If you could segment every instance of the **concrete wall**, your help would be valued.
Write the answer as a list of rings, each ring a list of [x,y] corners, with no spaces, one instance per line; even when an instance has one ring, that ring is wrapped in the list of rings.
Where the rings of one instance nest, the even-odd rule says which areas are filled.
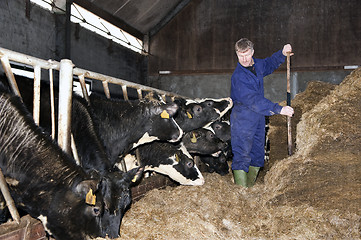
[[[171,74],[167,75],[149,76],[150,85],[160,89],[173,92],[187,97],[196,98],[211,97],[215,98],[230,97],[231,78],[231,74],[223,74],[187,75],[174,75]],[[291,71],[291,98],[293,99],[296,94],[305,90],[309,81],[322,81],[337,84],[341,82],[351,71],[350,70],[340,71],[310,72],[293,72]],[[281,102],[286,100],[287,84],[286,72],[276,72],[264,78],[265,97],[274,102]]]
[[[36,5],[32,4],[28,15],[26,13],[26,5],[24,0],[0,0],[0,47],[29,55],[46,60],[51,59],[59,61],[64,55],[64,46],[63,44],[65,15],[56,15]],[[144,56],[118,44],[111,42],[107,39],[79,26],[72,24],[71,29],[71,59],[75,65],[77,67],[119,78],[126,80],[143,84],[147,82],[147,58]],[[111,85],[111,93],[115,91],[120,92],[120,88],[113,88]],[[94,84],[95,89],[102,88],[100,84]],[[45,78],[48,74],[43,74]],[[0,71],[3,71],[1,66]]]

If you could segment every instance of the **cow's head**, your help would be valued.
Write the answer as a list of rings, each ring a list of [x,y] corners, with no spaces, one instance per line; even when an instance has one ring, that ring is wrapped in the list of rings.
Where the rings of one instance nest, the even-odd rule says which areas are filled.
[[[223,176],[229,173],[229,166],[227,162],[227,157],[222,153],[218,157],[206,156],[201,156],[201,160],[207,167],[207,171],[211,173],[215,172]]]
[[[210,155],[219,153],[222,150],[226,148],[227,144],[222,141],[218,138],[215,135],[212,131],[205,129],[201,128],[199,129],[193,130],[185,134],[182,140],[182,142],[189,152],[192,153],[206,155]]]
[[[116,238],[120,235],[119,231],[122,219],[125,212],[129,207],[132,201],[131,196],[130,186],[134,184],[140,180],[143,172],[143,168],[136,168],[127,172],[113,171],[102,177],[100,184],[100,190],[103,196],[105,205],[104,208],[104,214],[101,219],[104,232],[111,238]]]
[[[216,136],[220,139],[225,142],[227,142],[231,140],[230,123],[226,121],[217,121],[213,123],[212,123],[210,127],[214,132]]]
[[[93,238],[101,236],[105,237],[106,233],[106,227],[102,223],[102,219],[104,215],[104,204],[101,192],[97,189],[99,181],[86,180],[78,184],[75,189],[71,189],[61,186],[49,196],[49,206],[42,206],[47,208],[46,212],[42,210],[37,218],[42,221],[45,230],[57,239],[82,239]]]
[[[134,148],[145,143],[151,142],[155,140],[167,141],[172,142],[176,142],[180,140],[183,134],[183,130],[179,126],[173,118],[178,110],[178,105],[174,103],[163,104],[158,102],[154,104],[146,106],[148,109],[147,114],[150,115],[143,119],[144,121],[143,126],[146,132],[143,136],[137,143],[133,144],[133,148]]]
[[[208,98],[204,99],[196,99],[192,100],[178,99],[174,100],[181,106],[180,112],[174,117],[183,130],[186,132],[209,125],[224,115],[232,106],[232,100],[229,98],[215,99],[211,99]]]
[[[150,163],[145,166],[145,170],[151,170],[168,176],[179,183],[183,185],[204,185],[204,179],[201,173],[194,162],[192,157],[187,150],[182,144],[175,146],[171,144],[166,145],[166,143],[153,146],[156,148],[160,155],[158,155],[158,161],[154,161]]]

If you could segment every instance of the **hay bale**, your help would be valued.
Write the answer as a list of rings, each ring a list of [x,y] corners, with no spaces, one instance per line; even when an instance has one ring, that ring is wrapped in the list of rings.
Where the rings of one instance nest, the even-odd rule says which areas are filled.
[[[303,115],[297,127],[297,152],[292,156],[279,159],[266,174],[264,183],[257,182],[253,188],[246,189],[233,184],[231,174],[224,176],[206,173],[204,175],[206,182],[203,186],[188,186],[168,187],[162,190],[153,190],[147,193],[145,197],[133,204],[129,211],[124,216],[121,228],[121,239],[361,239],[361,190],[361,156],[360,152],[361,140],[361,132],[356,129],[360,126],[361,70],[357,69],[323,98],[314,103],[307,103],[306,98],[301,101],[306,105],[298,109]],[[312,95],[321,92],[316,90]]]

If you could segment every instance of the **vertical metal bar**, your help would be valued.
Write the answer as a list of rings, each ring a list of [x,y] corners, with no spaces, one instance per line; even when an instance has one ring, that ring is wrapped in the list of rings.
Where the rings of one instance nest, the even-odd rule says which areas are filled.
[[[138,94],[138,98],[141,99],[143,98],[142,94],[142,90],[141,89],[137,89]]]
[[[58,134],[58,144],[65,152],[70,153],[70,138],[71,116],[72,93],[73,73],[73,65],[71,60],[67,59],[63,59],[60,63],[60,70],[59,93],[59,101]]]
[[[108,85],[108,82],[106,81],[104,81],[102,82],[104,91],[107,98],[110,99],[110,93]]]
[[[66,12],[65,31],[65,58],[70,59],[71,59],[71,7],[73,0],[66,0]]]
[[[53,73],[53,69],[49,69],[49,73],[50,87],[50,95],[51,113],[51,122],[52,134],[51,132],[52,139],[55,139],[55,126],[56,128],[55,121],[55,107],[54,92],[54,88]]]
[[[41,72],[41,68],[38,66],[34,66],[34,87],[33,92],[34,90],[33,107],[33,117],[36,124],[39,125],[40,121],[40,94]]]
[[[129,100],[127,90],[127,86],[125,85],[121,85],[122,89],[123,95],[124,100]]]
[[[73,156],[75,161],[77,165],[81,166],[81,161],[80,163],[79,157],[78,155],[76,146],[75,141],[72,133],[71,135],[71,147]]]
[[[81,87],[83,95],[89,105],[90,103],[90,101],[89,96],[87,91],[86,86],[84,75],[83,73],[82,75],[80,75],[78,76],[80,84],[81,84]]]
[[[5,55],[3,55],[1,56],[2,53],[0,53],[1,58],[1,62],[4,70],[9,82],[11,88],[14,93],[15,94],[20,97],[21,97],[20,91],[19,90],[13,73],[10,65],[8,57]]]

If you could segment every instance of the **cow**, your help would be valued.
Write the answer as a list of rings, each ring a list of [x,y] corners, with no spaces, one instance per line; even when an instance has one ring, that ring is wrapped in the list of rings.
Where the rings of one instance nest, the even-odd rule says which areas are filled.
[[[167,97],[164,101],[169,102],[174,101],[179,107],[178,113],[173,117],[185,133],[199,128],[207,126],[218,119],[219,119],[232,107],[233,103],[231,99],[229,98],[211,99],[213,98],[195,99],[189,99],[178,97],[171,98]]]
[[[230,122],[228,121],[221,121],[220,120],[213,122],[210,126],[210,127],[217,137],[223,141],[224,142],[230,143],[231,137],[230,126]]]
[[[200,159],[207,167],[207,171],[211,173],[215,172],[221,175],[221,176],[225,175],[229,173],[229,166],[228,164],[226,155],[222,152],[216,157],[208,155],[202,155],[201,154]]]
[[[215,172],[221,175],[226,175],[229,171],[229,166],[228,168],[227,158],[224,152],[229,148],[228,144],[217,137],[212,129],[211,130],[202,128],[200,128],[185,134],[182,140],[182,142],[187,149],[194,157],[198,157],[207,167],[207,172]]]
[[[181,139],[183,132],[173,118],[178,109],[177,103],[169,103],[165,104],[159,101],[151,100],[146,98],[138,100],[131,100],[127,101],[118,99],[107,99],[97,94],[90,94],[90,104],[94,114],[94,122],[99,132],[100,138],[105,146],[106,152],[112,164],[118,163],[120,157],[124,157],[132,149],[140,145],[157,140],[173,142],[177,142]]]
[[[199,128],[186,133],[182,138],[182,142],[188,151],[188,152],[193,154],[208,155],[218,156],[220,152],[226,148],[228,144],[224,142],[217,138],[214,133],[210,130],[202,128]]]
[[[87,174],[80,166],[76,165],[73,159],[59,148],[41,128],[35,124],[31,116],[23,104],[20,98],[9,94],[1,86],[0,97],[0,166],[9,186],[10,192],[17,206],[33,217],[41,220],[47,233],[59,240],[68,239],[86,239],[93,237],[118,236],[120,224],[112,224],[120,216],[115,216],[105,208],[107,204],[102,197],[110,191],[107,180],[95,174]],[[131,201],[129,188],[133,179],[139,179],[140,169],[135,169],[127,173],[123,173],[121,185],[123,190],[122,211],[128,207]]]
[[[180,184],[185,185],[191,185],[195,186],[204,184],[204,178],[194,162],[193,157],[188,152],[182,143],[178,144],[155,141],[139,146],[130,153],[125,156],[125,160],[127,169],[131,169],[140,166],[144,168],[144,171],[152,171],[166,175]],[[139,152],[137,161],[136,154],[137,150]]]

